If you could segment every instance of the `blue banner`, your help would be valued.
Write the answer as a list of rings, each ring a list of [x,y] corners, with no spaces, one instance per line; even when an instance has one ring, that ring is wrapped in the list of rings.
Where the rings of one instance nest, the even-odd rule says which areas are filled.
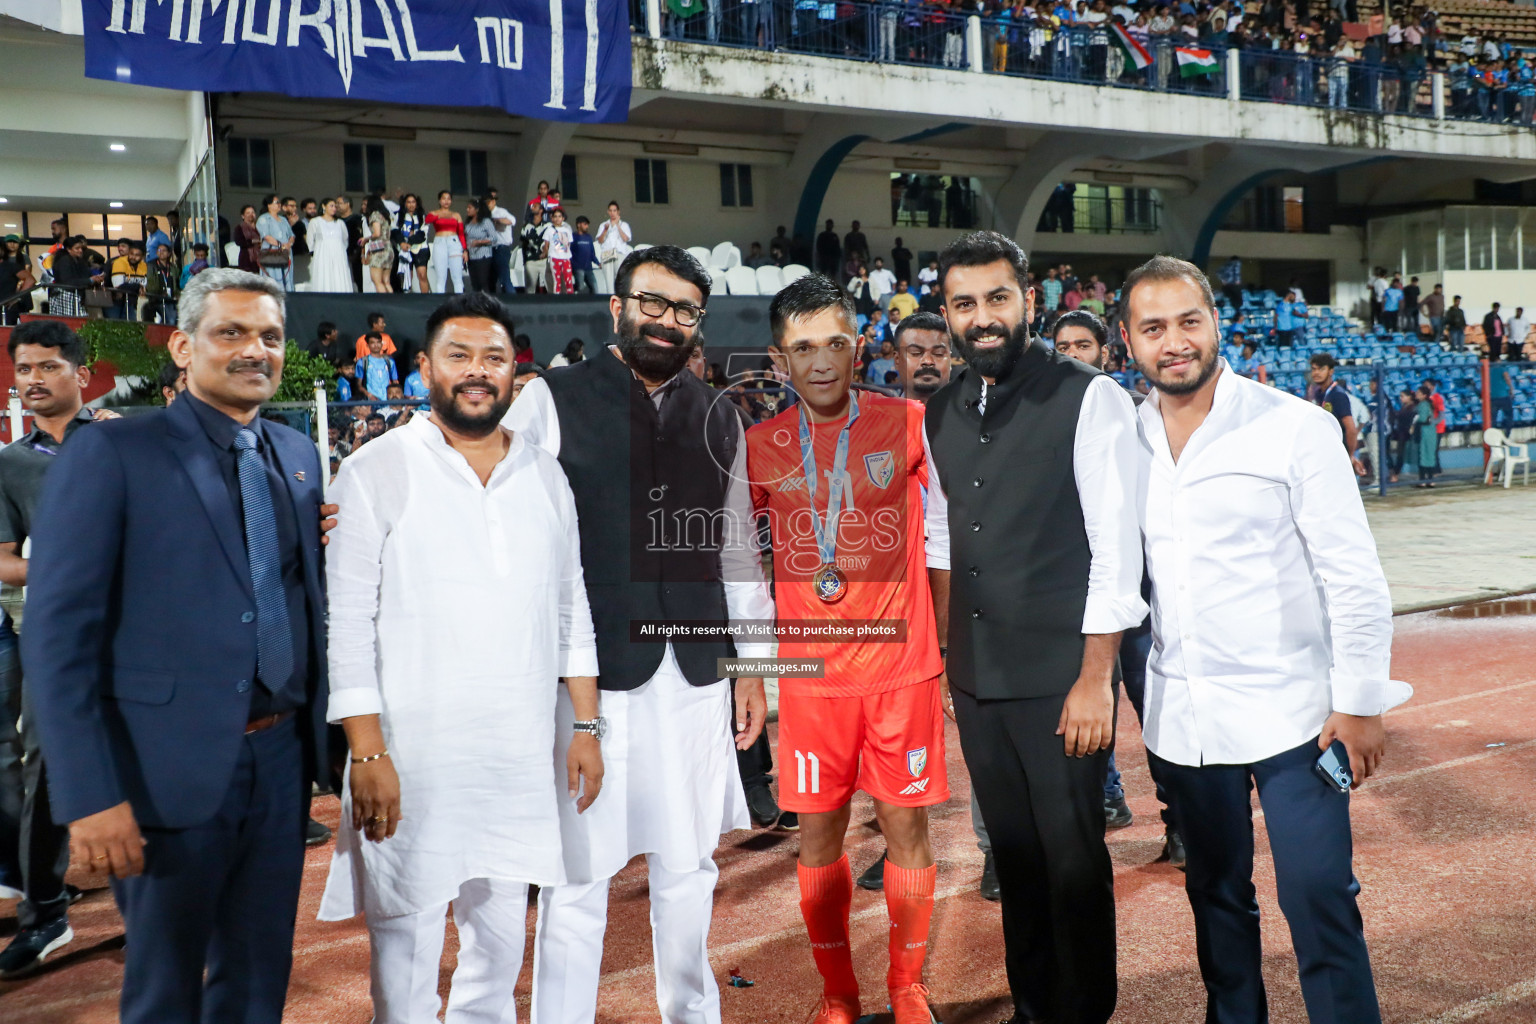
[[[83,0],[87,77],[133,84],[207,92],[244,91],[273,92],[295,97],[346,98],[415,105],[497,107],[511,113],[545,120],[612,122],[627,120],[631,80],[631,49],[626,0]]]

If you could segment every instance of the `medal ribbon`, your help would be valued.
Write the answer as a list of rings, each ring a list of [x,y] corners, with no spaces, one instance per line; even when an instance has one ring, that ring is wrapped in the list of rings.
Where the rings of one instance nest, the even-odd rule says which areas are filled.
[[[812,520],[819,556],[823,565],[835,565],[835,553],[837,541],[837,526],[840,514],[851,429],[859,414],[856,396],[850,391],[850,406],[847,419],[838,436],[831,474],[826,522],[816,515],[815,498],[818,477],[812,437],[807,418],[804,401],[800,402],[799,433],[803,471],[811,504]]]

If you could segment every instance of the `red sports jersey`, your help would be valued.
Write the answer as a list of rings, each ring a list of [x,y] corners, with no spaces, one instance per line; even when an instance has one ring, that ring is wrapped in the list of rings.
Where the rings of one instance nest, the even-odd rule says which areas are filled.
[[[802,467],[798,405],[747,431],[748,467],[755,509],[769,516],[772,534],[776,612],[779,623],[812,620],[857,624],[879,620],[905,623],[905,642],[805,642],[779,635],[780,658],[826,658],[826,673],[823,679],[785,679],[779,684],[786,693],[833,697],[870,695],[932,679],[942,671],[924,555],[923,496],[928,474],[922,441],[923,406],[915,402],[858,391],[859,415],[851,429],[835,563],[847,579],[847,592],[839,602],[828,604],[816,597],[811,580],[821,563],[811,519],[811,503]],[[811,424],[816,470],[815,514],[825,521],[836,443],[846,419]]]

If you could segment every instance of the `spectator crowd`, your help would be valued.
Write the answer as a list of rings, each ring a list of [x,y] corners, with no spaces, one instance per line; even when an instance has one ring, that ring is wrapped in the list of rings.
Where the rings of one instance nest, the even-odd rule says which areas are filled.
[[[1434,5],[1391,7],[1389,13],[1361,11],[1356,0],[1311,4],[1301,0],[1264,0],[1254,3],[1201,0],[913,0],[818,2],[814,0],[706,0],[665,9],[665,31],[672,37],[721,44],[960,69],[968,66],[965,37],[968,18],[979,17],[984,32],[979,64],[991,72],[1168,89],[1213,89],[1226,70],[1222,56],[1231,49],[1243,53],[1243,98],[1403,113],[1429,112],[1434,104],[1419,92],[1433,70],[1447,73],[1450,116],[1530,123],[1536,110],[1536,63],[1499,31],[1448,37]],[[634,3],[634,25],[644,26],[643,4]]]
[[[267,194],[260,205],[246,204],[229,232],[238,268],[267,275],[289,291],[463,294],[467,290],[508,295],[517,293],[596,294],[599,272],[609,275],[633,248],[633,232],[615,201],[608,204],[605,220],[595,227],[585,215],[569,219],[559,191],[544,180],[518,213],[502,203],[496,187],[460,203],[448,189],[439,192],[430,208],[420,195],[397,189],[388,197],[382,189],[365,196],[356,208],[346,194],[318,199]]]

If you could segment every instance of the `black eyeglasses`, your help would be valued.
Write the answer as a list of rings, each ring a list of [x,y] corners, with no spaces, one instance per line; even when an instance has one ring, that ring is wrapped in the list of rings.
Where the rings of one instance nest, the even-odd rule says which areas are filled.
[[[655,320],[665,316],[668,309],[672,310],[678,325],[686,327],[696,326],[703,318],[706,312],[703,308],[689,303],[670,300],[663,296],[652,293],[639,292],[630,294],[626,297],[638,301],[641,312]]]

